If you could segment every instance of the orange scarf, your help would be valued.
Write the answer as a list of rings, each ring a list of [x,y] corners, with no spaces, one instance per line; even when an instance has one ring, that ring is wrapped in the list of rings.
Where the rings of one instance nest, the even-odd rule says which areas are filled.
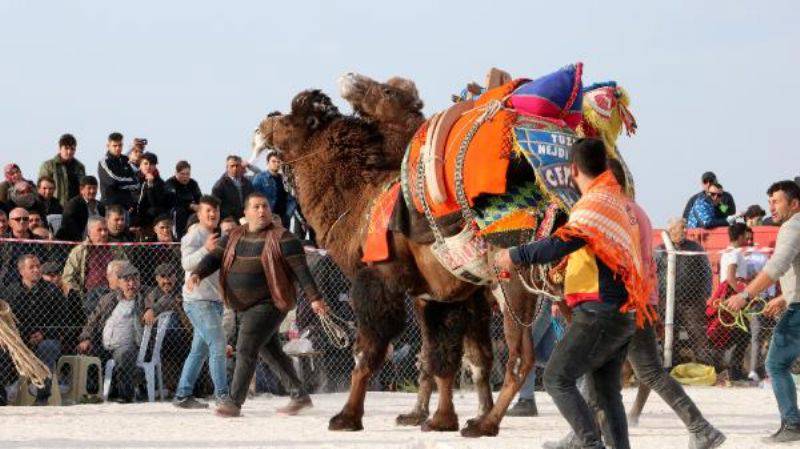
[[[620,310],[624,313],[635,309],[637,325],[641,327],[646,319],[653,323],[656,317],[655,312],[648,302],[650,293],[654,287],[642,264],[639,232],[635,213],[629,206],[629,200],[622,195],[621,187],[616,181],[612,173],[608,169],[592,181],[581,198],[573,207],[567,224],[556,231],[555,235],[565,241],[574,238],[582,238],[595,255],[622,279],[628,293],[628,299]]]

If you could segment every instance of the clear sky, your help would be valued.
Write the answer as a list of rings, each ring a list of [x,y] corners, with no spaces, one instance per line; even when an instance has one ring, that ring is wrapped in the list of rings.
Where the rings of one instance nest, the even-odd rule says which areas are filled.
[[[772,181],[800,175],[800,155],[792,133],[798,130],[797,108],[800,103],[800,9],[795,1],[567,1],[478,2],[392,1],[347,2],[319,1],[246,2],[168,1],[46,1],[0,0],[0,131],[3,137],[0,164],[17,161],[27,177],[34,178],[40,162],[55,155],[57,136],[70,131],[79,139],[78,156],[93,173],[109,132],[118,130],[127,137],[149,137],[149,149],[159,155],[162,173],[171,174],[177,159],[188,159],[204,191],[221,175],[227,153],[249,154],[250,133],[265,114],[275,109],[286,111],[291,98],[303,88],[323,88],[341,106],[334,81],[340,74],[353,70],[382,80],[396,74],[415,79],[429,114],[448,105],[450,96],[472,80],[481,80],[489,66],[503,67],[517,77],[535,77],[577,60],[585,62],[584,83],[615,79],[629,91],[640,127],[638,135],[619,144],[635,175],[640,201],[658,226],[681,211],[688,195],[698,190],[701,172],[713,169],[741,208],[757,202],[766,207],[765,190]]]

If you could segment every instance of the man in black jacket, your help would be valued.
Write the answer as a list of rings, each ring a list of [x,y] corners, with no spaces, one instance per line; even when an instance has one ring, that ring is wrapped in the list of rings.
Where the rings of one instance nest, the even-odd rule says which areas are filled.
[[[174,192],[175,198],[175,231],[176,235],[179,240],[187,233],[187,220],[197,211],[202,193],[196,181],[191,178],[191,166],[186,160],[181,160],[176,164],[175,175],[166,181],[167,186]]]
[[[212,191],[212,195],[218,198],[221,202],[220,211],[220,218],[224,218],[231,216],[238,221],[244,214],[244,199],[254,192],[252,184],[244,175],[245,168],[243,166],[241,157],[234,155],[229,155],[226,160],[226,172],[214,185]]]
[[[136,202],[136,195],[140,189],[140,183],[126,156],[122,155],[123,137],[121,133],[116,132],[109,134],[107,145],[107,156],[98,163],[98,173],[100,184],[101,200],[105,206],[116,204],[121,205],[126,211],[132,212]]]
[[[10,285],[7,292],[9,303],[13,311],[20,321],[19,329],[21,337],[36,354],[50,369],[54,370],[61,353],[61,345],[58,339],[63,313],[64,298],[60,290],[52,284],[42,280],[40,261],[35,255],[27,254],[19,258],[17,265],[20,275],[20,280]],[[43,388],[36,391],[36,404],[41,405],[45,404],[50,394],[50,381],[48,380]]]
[[[92,176],[85,176],[80,183],[80,194],[68,201],[64,209],[61,226],[56,234],[57,239],[61,240],[76,241],[81,241],[83,238],[87,222],[90,216],[101,216],[105,215],[105,209],[103,205],[96,200],[96,196],[98,188],[98,183],[96,178]]]
[[[139,170],[140,187],[137,192],[134,210],[131,219],[131,226],[139,228],[144,235],[152,235],[152,228],[155,218],[165,214],[170,214],[174,204],[174,195],[157,172],[158,157],[153,153],[147,152],[140,157]]]

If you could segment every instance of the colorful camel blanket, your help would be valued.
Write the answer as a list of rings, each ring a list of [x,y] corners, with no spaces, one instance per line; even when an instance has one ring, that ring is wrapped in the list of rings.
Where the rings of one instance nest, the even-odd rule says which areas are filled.
[[[624,312],[636,310],[637,325],[642,326],[645,319],[653,322],[656,314],[649,303],[651,289],[655,288],[642,263],[639,233],[635,212],[629,205],[629,200],[623,196],[620,185],[616,181],[612,173],[607,170],[591,183],[584,194],[572,208],[567,224],[557,230],[553,235],[566,241],[572,238],[582,238],[587,244],[587,248],[613,271],[621,276],[628,293],[628,300],[620,309]],[[571,289],[569,276],[565,281],[565,294]],[[571,272],[569,264],[580,262],[569,256],[567,272]]]
[[[440,172],[436,195],[431,195],[429,171],[421,180],[420,164],[425,165],[426,151],[430,151],[431,133],[437,122],[433,118],[421,126],[406,151],[401,177],[405,202],[420,212],[424,212],[422,197],[436,219],[459,211],[458,192],[462,188],[470,207],[487,219],[479,219],[477,224],[483,231],[502,219],[505,223],[494,226],[507,230],[510,225],[535,226],[535,220],[519,211],[540,205],[543,199],[556,202],[566,211],[576,200],[579,194],[569,178],[568,161],[570,147],[576,136],[573,130],[580,124],[582,99],[580,62],[534,80],[518,79],[485,92],[454,122],[447,135],[443,151],[435,153]],[[509,180],[509,167],[517,163],[529,164],[533,169],[533,180]],[[513,197],[512,207],[483,210],[484,204],[477,200],[481,197],[501,197]],[[502,106],[484,121],[487,110],[498,104]],[[466,152],[461,151],[466,144]]]

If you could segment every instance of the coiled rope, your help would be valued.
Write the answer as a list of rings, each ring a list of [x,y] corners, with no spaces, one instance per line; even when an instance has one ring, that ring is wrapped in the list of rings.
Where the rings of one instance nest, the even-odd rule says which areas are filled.
[[[31,383],[38,388],[44,388],[46,379],[51,378],[51,373],[48,367],[40,360],[35,355],[27,346],[20,337],[16,324],[16,318],[11,310],[9,304],[0,299],[0,348],[5,349],[9,354],[17,370],[20,375],[30,379]]]

